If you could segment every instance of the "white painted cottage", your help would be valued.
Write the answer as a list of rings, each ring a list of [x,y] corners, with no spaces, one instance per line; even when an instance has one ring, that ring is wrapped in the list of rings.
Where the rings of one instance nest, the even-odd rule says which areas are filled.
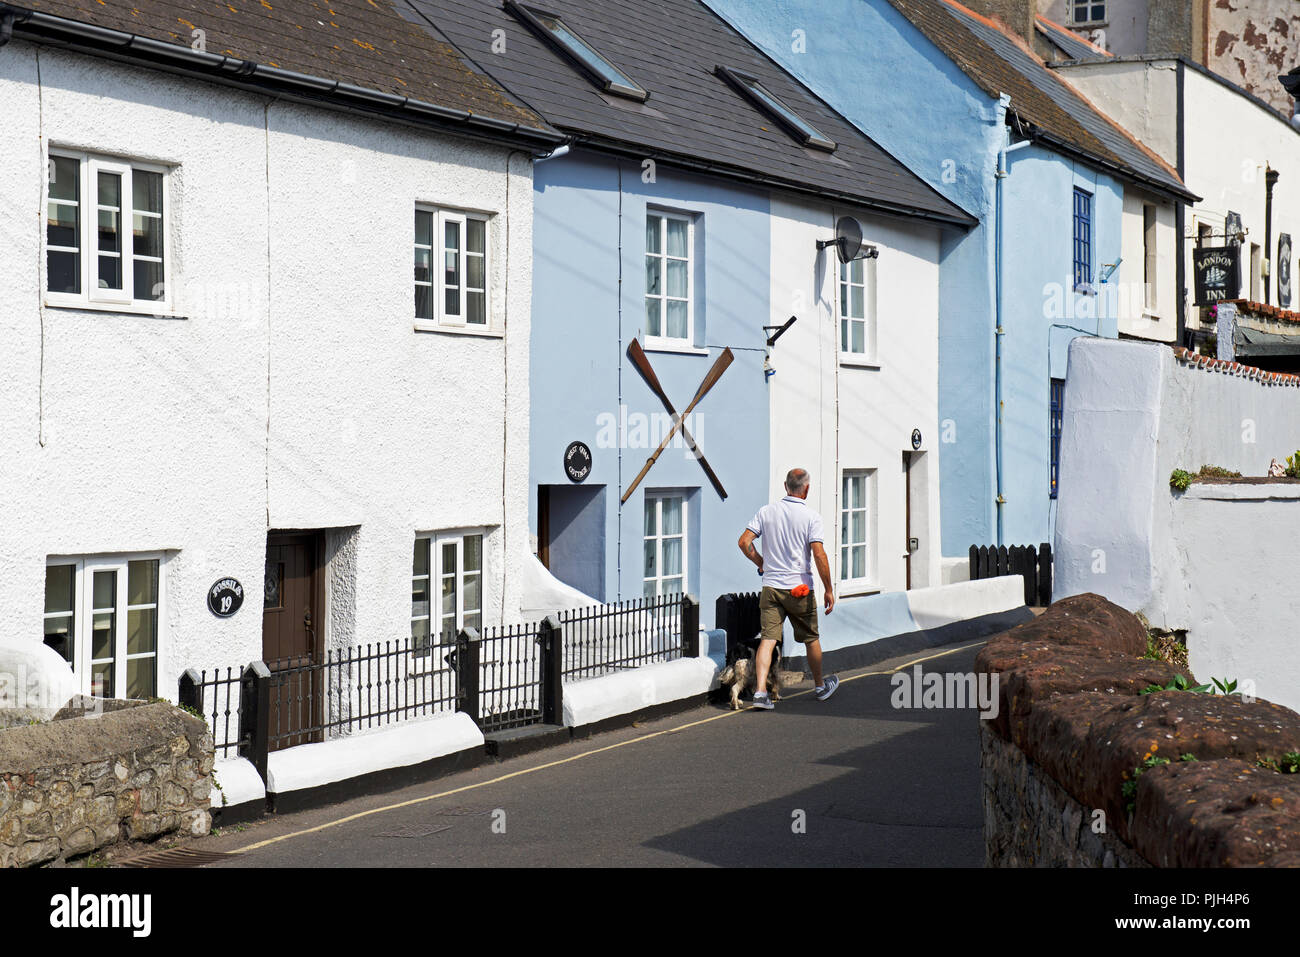
[[[787,469],[805,466],[813,473],[808,502],[821,513],[828,535],[827,550],[839,600],[941,585],[938,457],[942,440],[938,415],[938,270],[942,223],[872,214],[860,209],[798,200],[774,201],[771,256],[773,324],[796,320],[769,348],[772,429],[771,498],[781,498]],[[834,244],[837,223],[846,216],[862,230],[863,242],[848,249],[853,261],[843,263]],[[826,628],[837,630],[839,619],[827,619]]]
[[[6,590],[0,642],[45,642],[69,659],[85,691],[103,695],[173,697],[184,669],[232,665],[516,617],[522,599],[511,566],[528,560],[527,427],[533,158],[553,150],[563,137],[384,0],[284,0],[246,7],[215,3],[30,1],[0,7],[0,488],[0,576]]]

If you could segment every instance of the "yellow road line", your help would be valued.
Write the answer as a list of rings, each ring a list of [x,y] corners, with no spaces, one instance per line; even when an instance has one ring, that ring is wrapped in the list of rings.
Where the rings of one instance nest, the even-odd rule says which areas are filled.
[[[596,748],[558,760],[501,775],[488,780],[360,812],[318,825],[254,843],[228,852],[232,854],[241,854],[292,838],[321,831],[372,815],[416,805],[502,782],[523,775],[545,770],[626,746],[651,740],[658,737],[738,715],[754,709],[751,706],[737,711],[729,711],[674,727]],[[864,672],[841,679],[841,683],[871,676],[889,675],[915,665],[970,649],[984,643],[980,641],[971,644],[912,660],[887,671]],[[812,688],[789,696],[786,700],[812,693]]]

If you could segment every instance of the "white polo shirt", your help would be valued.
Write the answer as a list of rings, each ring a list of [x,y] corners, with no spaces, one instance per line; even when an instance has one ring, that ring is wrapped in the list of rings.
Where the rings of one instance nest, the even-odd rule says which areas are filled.
[[[803,499],[788,495],[778,502],[763,506],[746,527],[762,539],[761,553],[764,567],[762,582],[764,586],[788,590],[802,584],[814,586],[810,545],[814,542],[824,543],[823,523],[820,514]]]

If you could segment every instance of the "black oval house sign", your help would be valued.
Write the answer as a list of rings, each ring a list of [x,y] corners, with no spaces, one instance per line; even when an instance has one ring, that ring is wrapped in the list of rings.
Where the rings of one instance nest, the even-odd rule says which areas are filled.
[[[225,618],[234,615],[242,605],[244,594],[243,586],[238,580],[231,578],[223,578],[212,585],[208,593],[208,605],[213,614]]]
[[[570,480],[576,483],[582,483],[590,473],[592,465],[592,454],[590,449],[584,442],[576,441],[569,444],[564,453],[564,466],[566,474]]]
[[[912,446],[914,450],[920,450],[922,443],[922,432],[918,429],[914,429],[911,436]]]

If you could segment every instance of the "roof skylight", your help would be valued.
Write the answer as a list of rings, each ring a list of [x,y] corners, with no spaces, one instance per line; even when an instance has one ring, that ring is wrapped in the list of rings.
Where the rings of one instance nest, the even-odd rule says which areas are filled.
[[[765,87],[757,78],[730,68],[718,66],[716,72],[724,78],[757,106],[782,125],[802,144],[830,152],[836,150],[836,144],[800,116],[788,105]]]
[[[560,15],[509,1],[506,8],[539,35],[571,60],[605,91],[641,101],[648,98],[648,92],[614,65],[563,21]]]

